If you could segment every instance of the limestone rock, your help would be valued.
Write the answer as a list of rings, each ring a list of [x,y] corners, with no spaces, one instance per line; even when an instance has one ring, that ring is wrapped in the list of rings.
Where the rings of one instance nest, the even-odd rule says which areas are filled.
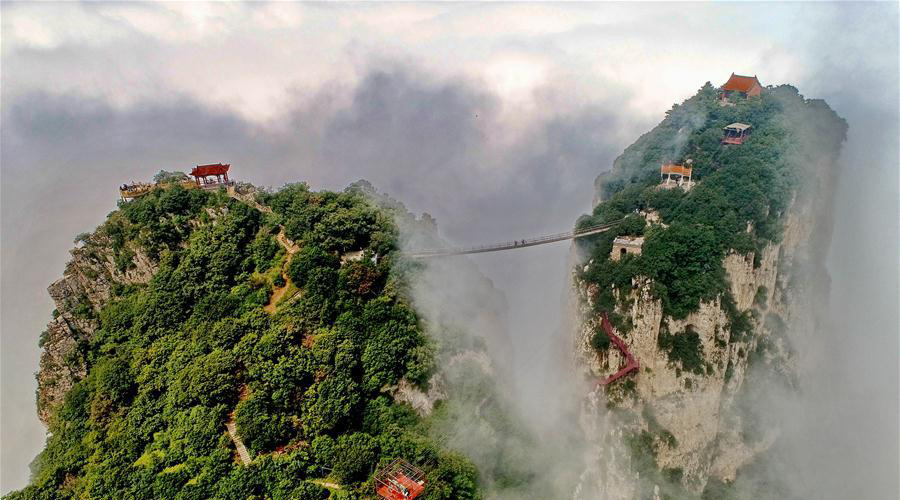
[[[630,290],[616,292],[626,294],[625,306],[614,311],[631,321],[632,328],[627,332],[618,332],[640,364],[639,372],[606,388],[608,402],[620,410],[630,412],[633,418],[605,428],[599,435],[591,436],[602,456],[595,457],[595,488],[603,489],[612,482],[618,485],[615,498],[636,498],[637,490],[623,486],[629,477],[634,485],[639,482],[615,434],[636,433],[654,428],[670,433],[674,440],[667,443],[655,437],[655,460],[660,469],[682,470],[682,484],[690,491],[701,493],[710,477],[731,482],[740,468],[773,445],[778,430],[767,430],[765,435],[747,443],[738,431],[740,418],[734,404],[748,371],[750,354],[763,341],[766,346],[766,357],[776,369],[788,374],[794,372],[789,342],[779,330],[778,323],[789,324],[793,331],[814,328],[815,321],[811,316],[822,294],[805,293],[814,286],[797,280],[797,271],[820,257],[812,254],[810,240],[815,233],[813,199],[795,200],[786,218],[783,239],[764,248],[759,255],[730,254],[722,261],[738,312],[752,312],[756,319],[752,333],[739,339],[732,338],[728,316],[720,298],[700,304],[697,311],[680,320],[664,316],[661,302],[652,297],[650,281],[642,278],[635,279]],[[592,378],[599,379],[615,372],[625,360],[617,348],[598,353],[590,346],[590,339],[601,320],[593,312],[592,302],[597,290],[590,286],[576,285],[581,301],[582,322],[577,340],[576,361]],[[697,333],[706,366],[701,374],[690,373],[668,359],[668,353],[658,345],[661,329],[674,333],[689,330]],[[634,384],[631,394],[621,387],[623,383]],[[604,413],[603,407],[586,411]]]
[[[446,399],[446,394],[443,381],[439,375],[435,375],[429,382],[429,386],[427,392],[425,392],[405,379],[401,379],[396,387],[391,387],[389,391],[394,399],[398,402],[407,403],[421,416],[429,416],[438,400]]]
[[[53,410],[61,404],[66,393],[86,372],[85,360],[79,350],[80,343],[89,341],[97,327],[96,315],[110,299],[114,284],[146,284],[159,267],[139,246],[127,246],[132,258],[129,266],[123,271],[117,266],[110,239],[101,227],[86,239],[83,245],[72,250],[72,258],[67,265],[63,277],[49,285],[48,292],[55,303],[58,315],[49,323],[44,337],[38,378],[38,412],[40,420],[48,427]]]

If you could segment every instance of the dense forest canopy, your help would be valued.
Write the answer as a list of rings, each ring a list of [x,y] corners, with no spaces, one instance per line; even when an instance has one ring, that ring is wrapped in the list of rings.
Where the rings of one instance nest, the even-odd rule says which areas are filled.
[[[148,285],[114,285],[111,301],[98,312],[86,306],[77,313],[100,324],[96,332],[78,346],[86,362],[88,374],[74,385],[53,415],[46,449],[34,460],[32,484],[8,499],[108,498],[233,499],[357,499],[373,493],[372,476],[377,467],[399,457],[425,467],[429,477],[425,499],[479,498],[476,471],[468,461],[428,437],[432,420],[420,417],[408,406],[399,404],[385,391],[402,379],[425,388],[433,371],[434,349],[404,293],[408,272],[416,267],[400,262],[395,216],[412,217],[396,203],[375,203],[368,183],[359,183],[340,193],[311,191],[302,183],[273,192],[259,192],[251,205],[231,198],[224,192],[170,186],[121,205],[97,231],[110,238],[117,268],[127,272],[137,247],[158,262],[158,269]],[[243,466],[224,424],[232,420],[253,461]],[[280,232],[300,248],[293,254],[278,242]],[[342,254],[361,251],[361,258],[342,260]],[[278,289],[286,290],[278,303],[270,303]],[[91,237],[79,237],[89,251]]]

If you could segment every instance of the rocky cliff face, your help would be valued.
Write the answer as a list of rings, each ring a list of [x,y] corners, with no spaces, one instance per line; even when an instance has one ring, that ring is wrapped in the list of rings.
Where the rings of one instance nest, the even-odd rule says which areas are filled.
[[[726,247],[718,262],[689,262],[693,255],[713,255],[691,240],[665,240],[672,246],[657,245],[645,256],[617,268],[599,244],[586,248],[591,258],[575,272],[575,286],[580,305],[580,324],[575,359],[591,379],[602,380],[624,365],[623,355],[597,334],[601,309],[616,318],[617,332],[640,365],[640,370],[598,390],[583,408],[582,427],[597,447],[582,482],[612,499],[653,498],[698,498],[711,482],[728,484],[772,447],[779,435],[778,423],[764,414],[766,406],[757,404],[770,389],[794,390],[799,377],[797,339],[813,339],[826,314],[829,280],[824,263],[831,237],[831,206],[838,175],[838,159],[847,124],[822,101],[805,99],[791,87],[769,88],[761,101],[739,103],[745,110],[717,107],[706,88],[671,113],[659,126],[625,150],[610,172],[597,178],[598,205],[585,224],[628,216],[647,224],[644,235],[660,235],[672,230],[662,221],[714,228],[717,218],[729,217],[736,223],[718,234],[755,241],[755,245]],[[653,172],[664,161],[692,162],[696,171],[704,172],[689,194],[669,197],[654,184]],[[692,293],[710,284],[690,279],[720,264],[728,284],[698,299],[699,303],[669,314],[661,298],[674,299],[669,291],[680,290]],[[719,123],[736,116],[752,120],[758,134],[740,149],[726,149],[718,143]],[[682,149],[667,150],[665,139],[693,105],[693,114],[708,118]],[[656,274],[671,281],[656,283],[642,273],[684,265],[691,272]],[[716,211],[714,185],[731,205],[730,214]],[[745,201],[757,196],[760,215],[754,223]],[[667,199],[703,201],[672,206],[658,201]],[[753,166],[765,174],[746,177]],[[779,175],[785,175],[786,183],[771,182]],[[746,221],[746,235],[741,234],[741,221]],[[624,279],[616,277],[636,269]]]
[[[82,345],[90,340],[98,325],[96,315],[112,296],[114,285],[146,284],[157,270],[157,263],[148,257],[141,248],[127,248],[133,256],[130,263],[123,272],[117,264],[110,239],[101,228],[86,238],[81,246],[71,250],[72,258],[67,265],[63,277],[50,285],[48,291],[56,306],[55,317],[48,325],[42,339],[43,350],[41,354],[37,396],[39,418],[47,426],[53,411],[62,402],[65,395],[77,380],[85,375],[86,367]]]
[[[617,310],[632,327],[618,332],[641,365],[638,373],[599,390],[585,407],[582,425],[599,450],[588,478],[611,499],[645,498],[647,491],[659,499],[660,487],[637,463],[641,460],[628,451],[628,441],[642,438],[650,441],[655,467],[689,491],[699,495],[711,477],[727,483],[734,480],[739,469],[752,461],[773,444],[778,434],[776,427],[748,430],[739,403],[753,369],[775,373],[787,384],[796,375],[790,338],[813,333],[827,298],[827,275],[824,270],[825,249],[830,238],[830,206],[836,164],[820,164],[821,176],[796,196],[786,216],[781,242],[768,244],[760,254],[729,254],[723,261],[737,313],[750,313],[752,329],[742,334],[733,331],[731,318],[721,298],[701,303],[698,310],[679,320],[664,315],[661,302],[653,297],[648,279],[635,279]],[[582,318],[576,359],[591,376],[599,380],[616,371],[625,361],[617,349],[596,350],[589,344],[601,318],[591,312],[596,289],[582,283],[576,286],[581,298]],[[705,366],[695,371],[686,370],[670,357],[660,338],[674,332],[696,332]],[[648,222],[659,221],[649,213]]]

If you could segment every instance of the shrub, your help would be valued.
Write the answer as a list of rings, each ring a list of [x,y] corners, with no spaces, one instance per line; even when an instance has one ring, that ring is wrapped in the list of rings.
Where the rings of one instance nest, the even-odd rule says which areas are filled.
[[[304,481],[290,493],[290,500],[324,500],[328,498],[330,494],[327,489],[317,484],[308,481]]]
[[[337,282],[337,272],[340,267],[340,259],[336,254],[328,252],[317,246],[307,245],[302,248],[292,259],[288,270],[288,274],[294,283],[298,286],[309,288],[315,293],[322,295],[331,295]]]
[[[599,351],[605,350],[610,346],[611,340],[607,334],[602,328],[598,326],[591,337],[591,346],[595,349]]]
[[[427,345],[421,345],[411,349],[407,354],[405,378],[422,388],[425,388],[435,369],[435,361],[433,349]]]
[[[364,479],[372,471],[373,465],[377,463],[378,445],[373,437],[365,433],[358,432],[347,435],[343,435],[338,438],[334,451],[334,465],[333,474],[342,483],[354,482]]]
[[[705,361],[699,336],[696,332],[689,328],[684,332],[673,335],[664,330],[659,331],[658,343],[660,348],[666,351],[669,361],[673,363],[679,363],[682,369],[697,374],[703,374],[705,370]]]
[[[422,498],[429,500],[473,500],[482,498],[478,491],[478,474],[473,465],[460,456],[450,454],[441,457],[437,466],[427,474],[428,487]]]
[[[754,297],[754,304],[755,304],[761,307],[765,307],[767,298],[767,288],[764,286],[759,286]]]
[[[176,171],[168,172],[170,171],[161,170],[155,174],[153,178],[153,183],[158,183],[177,182],[188,179],[188,176],[184,172]]]
[[[254,393],[251,397],[239,403],[235,410],[235,420],[239,434],[248,448],[255,453],[270,451],[277,445],[286,442],[292,433],[292,426],[290,418],[276,409],[264,394]]]
[[[250,246],[254,267],[256,271],[262,271],[270,268],[273,264],[273,259],[278,252],[280,247],[268,228],[263,228],[258,232]]]

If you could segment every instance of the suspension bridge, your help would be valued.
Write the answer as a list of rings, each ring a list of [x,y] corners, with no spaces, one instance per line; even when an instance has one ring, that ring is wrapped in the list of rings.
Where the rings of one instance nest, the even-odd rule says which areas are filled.
[[[551,243],[583,237],[604,232],[619,224],[622,219],[614,221],[565,232],[541,236],[528,239],[515,240],[476,246],[453,248],[444,248],[425,250],[418,250],[410,252],[406,255],[413,258],[427,258],[482,253],[502,251]]]
[[[408,252],[408,256],[414,258],[427,258],[502,251],[539,245],[568,240],[605,232],[622,222],[622,218],[611,222],[586,227],[570,231],[527,239],[509,241],[478,246],[454,248],[445,248]],[[632,355],[624,341],[614,333],[612,325],[605,311],[602,315],[601,327],[613,345],[621,352],[625,362],[615,373],[597,381],[597,385],[606,386],[627,375],[638,370],[640,365],[636,358]]]

